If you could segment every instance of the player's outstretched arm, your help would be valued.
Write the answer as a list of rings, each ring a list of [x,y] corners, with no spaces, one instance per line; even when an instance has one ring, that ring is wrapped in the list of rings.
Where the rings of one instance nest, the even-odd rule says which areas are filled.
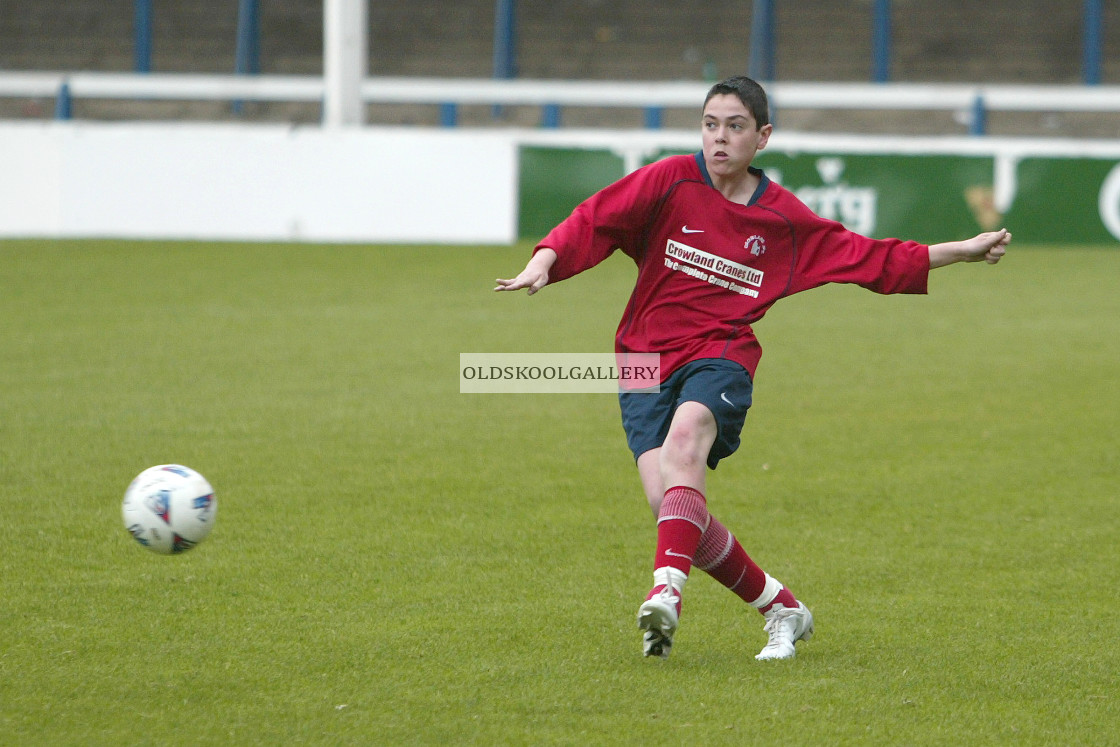
[[[930,268],[934,269],[959,262],[971,262],[984,261],[990,264],[995,264],[1003,257],[1013,235],[1005,229],[999,231],[982,233],[970,239],[931,245],[929,249]]]
[[[536,251],[520,274],[511,279],[497,279],[494,291],[513,291],[527,288],[528,295],[534,294],[546,285],[549,279],[549,271],[556,260],[557,256],[553,249],[545,247]]]

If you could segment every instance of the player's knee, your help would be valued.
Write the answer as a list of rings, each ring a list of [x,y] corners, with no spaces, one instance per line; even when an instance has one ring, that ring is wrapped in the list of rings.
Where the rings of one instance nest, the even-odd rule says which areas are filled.
[[[662,448],[661,459],[662,463],[679,459],[697,451],[700,441],[698,429],[690,425],[685,425],[680,427],[674,427],[667,435]]]
[[[662,448],[661,457],[661,468],[663,474],[668,471],[693,470],[705,464],[710,443],[706,444],[706,440],[698,430],[690,427],[686,427],[670,431]]]
[[[687,408],[682,406],[678,411],[670,428],[663,448],[679,454],[706,452],[716,437],[716,424],[711,412],[702,406]]]

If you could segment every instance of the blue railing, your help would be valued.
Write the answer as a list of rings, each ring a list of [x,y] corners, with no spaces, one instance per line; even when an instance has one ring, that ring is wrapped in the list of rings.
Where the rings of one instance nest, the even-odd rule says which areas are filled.
[[[773,81],[776,76],[775,52],[776,48],[775,0],[755,0],[752,7],[752,16],[749,43],[748,75],[759,81]]]
[[[152,0],[134,0],[134,70],[138,73],[146,73],[151,72],[152,66],[153,33],[152,19],[153,15]]]
[[[1096,85],[1100,83],[1102,59],[1102,41],[1103,21],[1102,0],[1084,0],[1083,70],[1083,82],[1087,85]]]
[[[884,83],[890,81],[891,47],[891,0],[874,0],[872,8],[872,73],[871,78],[872,82]]]
[[[762,81],[776,80],[775,51],[777,47],[776,0],[754,0],[749,38],[748,74]],[[493,63],[494,78],[508,79],[517,77],[516,0],[495,0],[495,25]],[[1085,85],[1100,84],[1103,38],[1103,0],[1083,0],[1082,80]],[[260,42],[259,0],[239,0],[236,65],[236,73],[259,73]],[[890,81],[891,49],[892,45],[891,18],[892,0],[873,0],[871,6],[872,44],[871,79],[874,83]],[[134,66],[136,72],[150,72],[152,68],[153,34],[153,0],[134,0]]]
[[[235,55],[235,72],[239,74],[260,74],[260,5],[259,0],[239,0]]]
[[[776,0],[754,0],[749,38],[748,74],[762,81],[772,82],[777,79],[776,56],[778,33],[776,18]],[[493,75],[494,79],[516,79],[518,71],[517,58],[516,0],[495,0],[495,22]],[[259,0],[239,0],[235,64],[236,74],[256,74],[260,72],[260,19]],[[891,0],[872,0],[870,21],[872,28],[870,78],[873,83],[886,83],[891,80],[892,34]],[[1082,81],[1087,86],[1099,85],[1101,80],[1103,37],[1103,0],[1083,0]],[[134,66],[137,73],[150,73],[152,69],[153,45],[153,0],[134,0]],[[978,135],[986,133],[988,107],[983,96],[978,95],[971,105],[970,132]],[[72,115],[71,89],[66,81],[58,89],[55,111],[56,118],[67,119]],[[546,103],[542,106],[542,127],[553,128],[561,126],[562,111],[560,103]],[[458,121],[458,104],[450,101],[440,104],[440,123],[445,126],[455,126]],[[645,126],[652,129],[662,127],[662,107],[650,106],[645,108]],[[240,110],[240,101],[233,101],[235,110]],[[500,110],[500,104],[494,104],[495,112]]]
[[[260,72],[260,19],[259,0],[238,0],[238,17],[235,47],[235,72],[242,74],[254,74]],[[134,0],[134,72],[147,73],[152,71],[154,0]]]

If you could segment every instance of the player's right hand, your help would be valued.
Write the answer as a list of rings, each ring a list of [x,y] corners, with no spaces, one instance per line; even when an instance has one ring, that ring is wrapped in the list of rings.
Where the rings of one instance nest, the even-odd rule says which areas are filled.
[[[515,291],[526,287],[528,295],[532,295],[537,292],[547,284],[548,280],[548,276],[547,272],[539,271],[532,271],[528,268],[515,278],[509,279],[496,279],[497,284],[493,290],[498,291]]]
[[[546,285],[549,280],[549,270],[556,259],[556,252],[550,248],[545,247],[538,250],[529,261],[524,269],[517,277],[510,279],[496,279],[496,285],[493,291],[515,291],[526,287],[528,295],[533,295]]]

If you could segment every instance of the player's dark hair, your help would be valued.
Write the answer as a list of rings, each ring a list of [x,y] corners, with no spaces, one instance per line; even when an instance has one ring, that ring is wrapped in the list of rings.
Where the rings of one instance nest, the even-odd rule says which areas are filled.
[[[715,84],[709,91],[704,102],[705,107],[712,97],[719,95],[734,95],[739,99],[751,114],[759,128],[770,123],[769,108],[767,94],[760,84],[747,76],[734,76]]]

